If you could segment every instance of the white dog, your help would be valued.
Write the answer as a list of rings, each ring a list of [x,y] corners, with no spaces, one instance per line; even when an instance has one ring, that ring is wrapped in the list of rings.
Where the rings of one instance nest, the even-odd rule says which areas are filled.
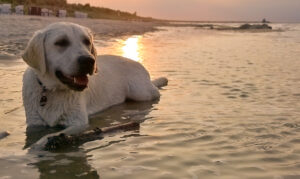
[[[78,133],[84,131],[88,125],[88,115],[101,111],[114,105],[122,103],[127,99],[138,101],[149,101],[161,97],[158,88],[167,85],[167,78],[160,78],[151,82],[149,74],[141,64],[122,57],[106,55],[97,57],[92,35],[88,28],[72,23],[55,23],[35,33],[28,45],[23,56],[24,61],[30,66],[24,73],[23,82],[23,99],[26,115],[26,121],[28,126],[46,125],[51,127],[59,124],[66,126],[66,129],[54,134],[46,135],[35,144],[37,146],[43,146],[47,141],[47,137],[58,135],[62,133],[69,135]]]

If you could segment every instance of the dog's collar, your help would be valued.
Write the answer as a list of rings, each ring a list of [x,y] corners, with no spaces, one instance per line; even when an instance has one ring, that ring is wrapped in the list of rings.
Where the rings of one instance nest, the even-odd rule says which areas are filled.
[[[38,84],[42,87],[42,90],[40,102],[39,102],[41,107],[45,106],[47,102],[47,96],[46,95],[47,89],[39,79],[37,76],[37,80]]]

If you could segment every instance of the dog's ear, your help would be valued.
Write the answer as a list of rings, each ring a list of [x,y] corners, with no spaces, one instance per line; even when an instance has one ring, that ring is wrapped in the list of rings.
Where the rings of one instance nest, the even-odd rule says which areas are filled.
[[[97,57],[97,52],[95,48],[95,46],[93,42],[93,41],[92,39],[91,46],[91,52],[96,59]]]
[[[89,28],[88,31],[91,43],[91,52],[95,58],[96,60],[97,56],[97,52],[95,47],[94,42],[93,34]]]
[[[44,45],[45,37],[45,33],[41,31],[37,31],[29,42],[22,57],[25,62],[31,67],[41,72],[41,74],[45,74],[46,72],[46,61]]]
[[[87,29],[89,36],[91,44],[91,52],[95,59],[97,59],[97,52],[95,47],[94,42],[93,34],[91,30],[87,28]],[[96,63],[95,72],[96,74],[98,71],[97,65]]]

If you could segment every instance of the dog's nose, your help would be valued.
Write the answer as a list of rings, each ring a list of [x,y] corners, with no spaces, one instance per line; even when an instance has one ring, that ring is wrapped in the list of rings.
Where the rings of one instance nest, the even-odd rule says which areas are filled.
[[[80,75],[93,74],[94,70],[95,59],[89,56],[80,56],[78,59],[79,69],[79,73]]]

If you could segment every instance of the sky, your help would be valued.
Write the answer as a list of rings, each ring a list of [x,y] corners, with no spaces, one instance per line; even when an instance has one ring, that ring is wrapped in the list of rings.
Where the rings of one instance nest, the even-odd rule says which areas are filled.
[[[268,20],[275,22],[300,22],[300,0],[66,0],[70,3],[90,3],[90,5],[110,8],[130,12],[137,12],[138,15],[163,19],[178,20],[194,20],[227,21],[259,21],[265,18]]]

